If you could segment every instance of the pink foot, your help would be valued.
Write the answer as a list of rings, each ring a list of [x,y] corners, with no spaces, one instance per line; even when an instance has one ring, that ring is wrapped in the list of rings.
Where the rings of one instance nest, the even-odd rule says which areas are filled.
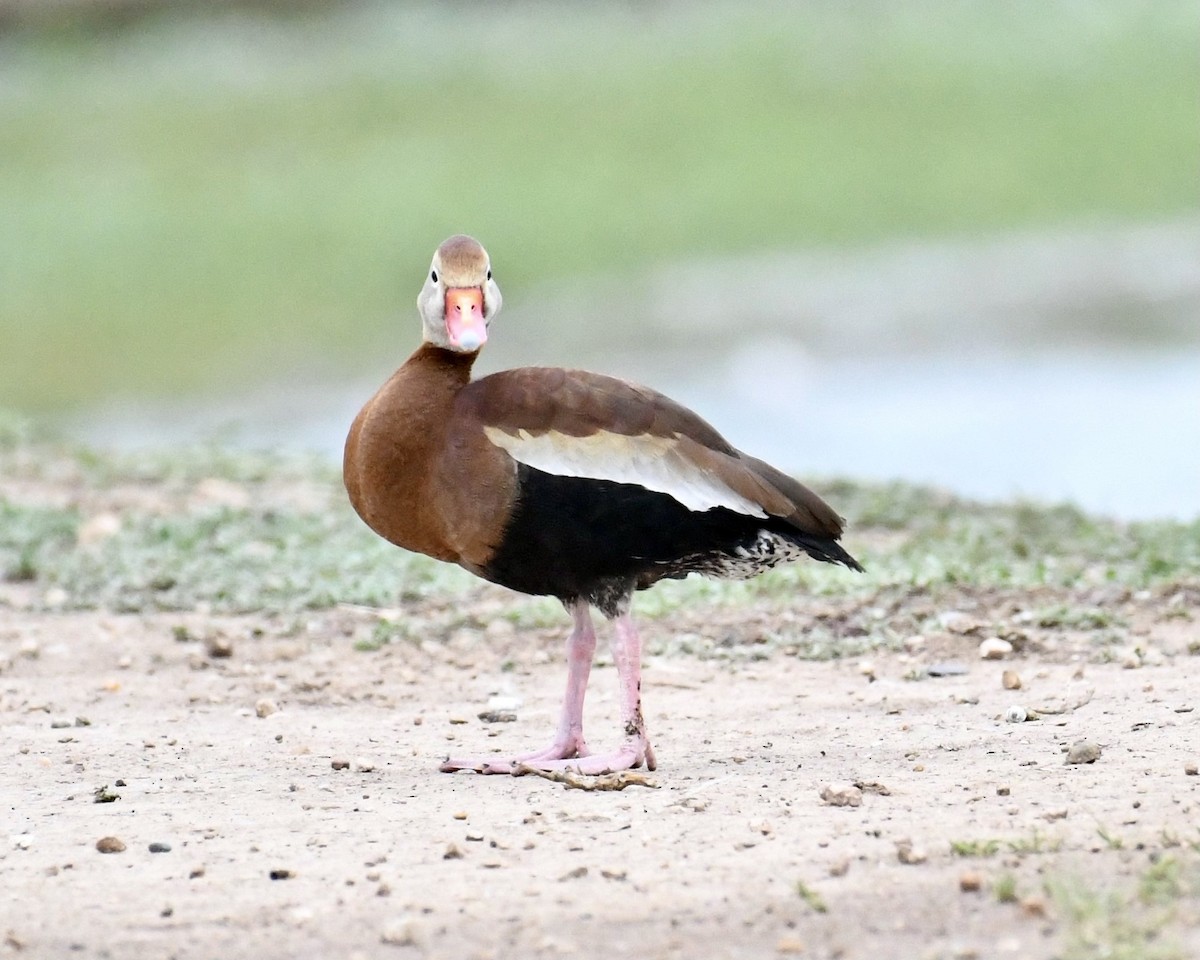
[[[553,743],[544,749],[508,758],[495,756],[464,758],[449,758],[439,767],[442,772],[469,770],[486,774],[511,774],[523,763],[535,764],[587,756],[589,751],[583,737],[583,705],[596,642],[595,633],[586,601],[578,601],[570,607],[574,625],[567,641],[568,681],[557,732]]]
[[[593,776],[638,768],[644,765],[648,771],[656,770],[656,760],[650,743],[643,736],[626,742],[616,751],[604,754],[580,755],[574,758],[556,758],[552,757],[524,760],[510,771],[519,776],[528,768],[549,772],[558,771],[571,771],[584,775]]]
[[[567,761],[576,758],[589,756],[589,750],[581,737],[557,740],[551,745],[541,750],[506,758],[501,757],[449,758],[439,767],[441,772],[452,772],[468,770],[483,774],[514,774],[521,766],[528,765],[541,769],[546,762]]]

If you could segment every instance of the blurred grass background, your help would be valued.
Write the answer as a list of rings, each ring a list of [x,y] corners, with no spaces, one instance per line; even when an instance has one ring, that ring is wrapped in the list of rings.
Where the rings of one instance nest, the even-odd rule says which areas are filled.
[[[353,372],[366,351],[384,349],[399,359],[418,336],[412,304],[433,246],[452,231],[472,232],[489,246],[509,304],[584,276],[648,270],[688,257],[816,247],[844,248],[892,237],[941,237],[1020,227],[1161,220],[1198,211],[1200,6],[1188,0],[994,3],[920,0],[912,3],[307,4],[297,13],[175,4],[130,20],[14,17],[0,36],[0,405],[39,413],[83,407],[108,398],[168,396],[196,389]]]

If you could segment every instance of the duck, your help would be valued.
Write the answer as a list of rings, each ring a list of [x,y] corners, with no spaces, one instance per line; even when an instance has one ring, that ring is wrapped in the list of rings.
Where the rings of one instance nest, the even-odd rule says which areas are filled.
[[[417,300],[423,342],[362,408],[353,421],[344,446],[343,477],[350,504],[368,527],[393,545],[462,567],[484,580],[527,595],[557,597],[573,620],[566,644],[567,683],[555,735],[549,746],[509,756],[490,754],[445,759],[439,769],[487,774],[568,771],[584,776],[657,767],[641,703],[642,640],[630,612],[634,595],[662,580],[696,575],[745,580],[781,564],[808,558],[862,572],[863,567],[840,544],[845,521],[813,491],[776,467],[738,450],[700,416],[655,390],[602,374],[555,367],[522,367],[472,379],[472,369],[503,303],[487,250],[471,236],[455,235],[438,245]],[[584,738],[583,707],[597,641],[592,609],[612,624],[611,648],[619,685],[620,743],[612,750],[594,752]]]

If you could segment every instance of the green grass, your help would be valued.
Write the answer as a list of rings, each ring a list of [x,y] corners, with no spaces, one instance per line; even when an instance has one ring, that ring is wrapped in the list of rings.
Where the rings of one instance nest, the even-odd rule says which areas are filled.
[[[1001,841],[994,839],[986,840],[950,841],[951,853],[955,856],[965,858],[989,858],[998,853],[1001,847]]]
[[[349,508],[336,471],[324,462],[201,449],[158,455],[101,455],[79,450],[56,450],[23,438],[24,430],[0,431],[0,489],[15,493],[0,495],[0,579],[26,586],[52,606],[120,610],[298,611],[348,603],[404,609],[433,599],[452,603],[478,589],[478,581],[462,570],[396,549],[369,532]],[[922,627],[908,619],[935,615],[937,604],[909,603],[905,598],[947,596],[962,588],[1031,591],[1042,587],[1085,597],[1107,583],[1161,594],[1200,587],[1200,521],[1122,524],[1096,519],[1065,508],[977,504],[923,488],[832,483],[820,485],[855,523],[847,541],[868,567],[864,576],[814,562],[788,565],[749,582],[666,581],[637,599],[640,614],[653,617],[705,603],[723,606],[812,594],[838,601],[858,628],[851,632],[822,621],[796,629],[812,640],[809,657],[850,652],[856,643],[879,646]],[[521,629],[561,623],[561,610],[550,600],[534,598],[514,603],[506,614]],[[97,512],[115,512],[121,523],[115,534],[80,544],[80,529]],[[244,505],[199,496],[216,477],[244,494]],[[891,491],[908,514],[871,512]],[[745,641],[766,651],[785,638],[762,636]],[[381,632],[371,643],[389,642]]]
[[[998,877],[993,886],[993,893],[998,903],[1015,903],[1018,899],[1017,879],[1011,872],[1005,872]]]
[[[803,881],[796,881],[796,890],[797,894],[815,913],[824,914],[828,912],[828,907],[823,897],[815,890]]]
[[[1200,892],[1200,873],[1195,862],[1172,857],[1164,857],[1152,863],[1141,873],[1132,887],[1122,883],[1104,887],[1076,878],[1053,876],[1046,883],[1055,911],[1063,927],[1063,960],[1089,960],[1103,957],[1112,960],[1182,960],[1193,955],[1177,941],[1181,929],[1195,930],[1197,922],[1196,906]]]
[[[204,21],[153,20],[102,35],[16,32],[0,39],[0,404],[45,411],[123,395],[165,394],[324,367],[343,373],[371,347],[416,337],[410,306],[432,247],[451,231],[469,230],[488,242],[510,302],[593,271],[636,274],[689,254],[722,254],[1080,221],[1153,219],[1195,211],[1200,138],[1195,80],[1200,10],[1186,2],[961,4],[928,0],[912,4],[631,5],[374,5],[307,19],[269,21],[230,16]]]

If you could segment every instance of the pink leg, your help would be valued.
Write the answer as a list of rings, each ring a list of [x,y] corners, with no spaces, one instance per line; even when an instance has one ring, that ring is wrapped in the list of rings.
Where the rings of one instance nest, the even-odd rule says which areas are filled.
[[[596,643],[596,637],[587,601],[579,600],[571,608],[574,625],[567,642],[568,680],[557,732],[553,743],[544,749],[508,758],[493,756],[471,758],[447,759],[440,767],[442,773],[468,769],[481,773],[512,773],[518,764],[531,764],[539,767],[546,761],[586,756],[589,752],[583,737],[583,705]]]
[[[656,758],[645,731],[645,725],[641,707],[641,640],[626,608],[615,620],[615,631],[612,648],[619,679],[621,700],[621,715],[625,737],[617,751],[605,754],[586,754],[580,751],[575,758],[568,757],[554,758],[549,756],[525,761],[525,765],[548,771],[569,769],[589,776],[639,767],[644,763],[648,770],[656,769]]]

